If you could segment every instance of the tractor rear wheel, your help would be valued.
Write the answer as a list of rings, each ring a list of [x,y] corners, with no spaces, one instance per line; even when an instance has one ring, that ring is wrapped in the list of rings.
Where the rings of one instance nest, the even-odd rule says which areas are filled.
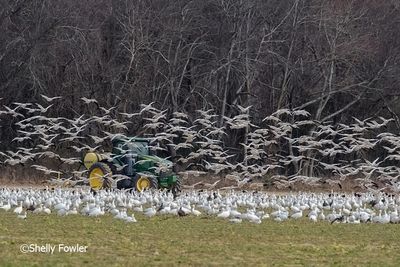
[[[96,162],[90,167],[88,176],[89,180],[89,184],[92,190],[97,191],[97,190],[111,188],[112,184],[111,178],[112,172],[109,166],[106,164],[102,162]]]
[[[171,187],[171,191],[174,196],[181,192],[182,183],[179,177],[177,177],[175,184],[174,183]]]
[[[134,180],[135,187],[137,191],[141,192],[145,190],[147,190],[151,188],[156,189],[158,189],[158,180],[156,177],[152,177],[143,175],[138,175]]]

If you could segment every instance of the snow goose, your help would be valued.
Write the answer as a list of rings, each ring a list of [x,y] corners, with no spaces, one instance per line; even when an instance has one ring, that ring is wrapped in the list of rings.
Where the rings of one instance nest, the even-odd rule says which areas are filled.
[[[68,210],[66,207],[65,209],[63,208],[57,210],[57,215],[60,216],[66,216],[68,212]]]
[[[10,200],[8,200],[8,203],[0,207],[0,209],[1,209],[7,212],[8,211],[12,208],[11,207]]]
[[[142,205],[137,206],[133,207],[133,211],[139,212],[143,212],[143,209]]]
[[[348,217],[347,218],[347,222],[353,224],[359,224],[360,222],[359,218],[357,221],[355,214],[354,216],[353,214]]]
[[[230,215],[228,216],[235,218],[241,218],[241,216],[242,214],[236,210],[230,210]]]
[[[133,223],[136,223],[137,222],[136,217],[135,219],[133,212],[131,216],[127,216],[124,218],[122,219],[126,222]]]
[[[168,214],[173,215],[178,215],[178,208],[171,208],[168,213]]]
[[[218,218],[222,218],[224,219],[229,217],[230,215],[230,210],[229,208],[221,212],[217,215]]]
[[[192,212],[192,208],[191,207],[189,208],[184,206],[183,205],[180,209],[187,215],[191,214]]]
[[[71,209],[73,210],[68,210],[66,214],[67,215],[77,215],[78,213],[77,209],[75,206]]]
[[[27,208],[31,206],[32,204],[32,203],[29,198],[30,197],[26,196],[24,202],[23,203],[23,207]]]
[[[21,201],[19,206],[15,208],[13,212],[19,214],[21,213],[23,209],[22,205],[22,201]]]
[[[51,214],[51,210],[49,208],[45,207],[44,209],[43,207],[43,212],[46,214]]]
[[[147,208],[144,212],[144,215],[148,217],[152,217],[156,215],[156,209],[153,207],[149,207],[151,208]]]
[[[171,209],[170,205],[168,204],[164,205],[166,206],[162,205],[162,207],[160,207],[158,211],[160,215],[165,215],[170,213]]]
[[[242,219],[240,218],[232,218],[228,220],[232,223],[237,223],[235,224],[240,223],[242,222]]]
[[[342,210],[343,214],[346,214],[344,215],[349,216],[351,213],[350,209],[344,208]]]
[[[116,216],[119,212],[119,210],[115,208],[113,208],[110,210],[110,214],[113,214],[111,215]]]
[[[181,206],[180,209],[178,211],[178,216],[180,216],[180,217],[188,215],[189,214],[185,212]]]
[[[369,221],[370,219],[371,221],[371,216],[368,212],[364,211],[360,211],[362,212],[359,212],[359,218],[361,222],[365,222],[364,223]]]
[[[317,214],[313,213],[315,214],[312,214],[308,216],[311,221],[313,222],[317,222]]]
[[[382,219],[382,210],[379,210],[379,215],[373,216],[371,219],[372,222],[375,223],[380,223],[380,222]]]
[[[256,215],[253,213],[251,213],[247,215],[247,219],[251,222],[254,223],[259,224],[261,223],[261,219]]]
[[[384,212],[383,216],[382,216],[380,221],[379,222],[383,224],[386,224],[390,222],[390,216],[391,215],[387,214],[387,212],[385,208]]]
[[[81,214],[85,215],[89,215],[88,214],[90,210],[90,208],[89,203],[86,203],[86,205],[83,209],[82,207]]]
[[[390,222],[393,223],[398,223],[400,220],[397,209],[396,209],[390,213]]]
[[[115,215],[114,218],[117,219],[125,219],[123,218],[127,217],[126,210],[122,210],[118,212],[119,213]]]
[[[20,219],[26,219],[27,215],[27,214],[25,210],[23,214],[19,214],[16,216]]]
[[[88,212],[88,216],[92,217],[96,217],[102,215],[102,211],[100,207],[97,206],[93,208]]]
[[[290,207],[291,210],[295,213],[296,213],[300,212],[300,208],[296,206],[294,206],[294,205]]]
[[[39,207],[38,207],[32,211],[34,212],[32,213],[38,214],[43,212],[43,204],[41,203],[40,202]]]
[[[270,218],[270,215],[267,213],[265,213],[262,217],[261,219],[266,219]]]
[[[66,209],[66,204],[63,202],[61,202],[57,204],[54,206],[54,209],[58,211],[59,210],[65,209],[64,210]]]
[[[196,216],[200,216],[201,214],[201,212],[195,209],[195,207],[193,204],[192,208],[191,213],[192,211],[192,214]]]

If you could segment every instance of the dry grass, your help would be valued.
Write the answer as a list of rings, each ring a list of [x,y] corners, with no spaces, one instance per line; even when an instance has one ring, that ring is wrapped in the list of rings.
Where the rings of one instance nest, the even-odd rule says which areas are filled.
[[[318,223],[313,224],[305,220],[278,223],[268,220],[259,225],[247,223],[233,224],[214,218],[203,217],[199,218],[187,217],[180,218],[172,217],[156,217],[150,219],[137,215],[138,223],[128,224],[108,216],[93,218],[78,216],[61,217],[29,214],[26,220],[17,219],[15,214],[0,212],[0,266],[81,266],[85,265],[102,266],[197,265],[234,266],[243,265],[314,266],[326,265],[349,266],[400,266],[400,231],[398,225],[384,225],[370,224],[358,225]],[[24,243],[53,244],[63,243],[69,245],[79,244],[88,246],[88,252],[77,254],[60,253],[56,251],[53,255],[34,253],[22,254],[19,248]]]

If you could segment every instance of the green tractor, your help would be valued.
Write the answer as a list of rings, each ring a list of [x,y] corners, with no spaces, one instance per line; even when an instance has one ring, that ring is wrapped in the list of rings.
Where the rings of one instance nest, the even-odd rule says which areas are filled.
[[[118,176],[123,178],[118,180],[117,185],[117,189],[128,189],[133,188],[140,192],[150,188],[165,188],[170,190],[176,195],[181,189],[181,184],[179,178],[173,171],[173,163],[170,161],[151,154],[149,147],[150,140],[145,138],[131,137],[119,137],[112,140],[113,147],[111,155],[107,156],[93,152],[88,152],[83,159],[83,164],[88,170],[88,174],[89,184],[92,190],[96,191],[102,189],[111,188],[112,183],[111,176]]]

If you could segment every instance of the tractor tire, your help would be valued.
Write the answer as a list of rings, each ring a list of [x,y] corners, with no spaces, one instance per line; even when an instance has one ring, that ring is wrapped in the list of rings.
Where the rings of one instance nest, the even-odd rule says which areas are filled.
[[[180,178],[178,176],[176,182],[176,183],[172,185],[170,191],[171,189],[171,193],[175,196],[179,194],[181,192],[182,188],[182,183]]]
[[[97,191],[101,189],[107,189],[111,188],[112,184],[111,178],[112,172],[110,168],[106,163],[100,162],[95,162],[90,168],[88,174],[89,184],[91,188],[93,191]]]
[[[134,181],[135,189],[140,192],[147,190],[151,188],[156,189],[158,189],[158,179],[155,177],[148,176],[144,175],[136,175],[138,176],[134,178]]]

